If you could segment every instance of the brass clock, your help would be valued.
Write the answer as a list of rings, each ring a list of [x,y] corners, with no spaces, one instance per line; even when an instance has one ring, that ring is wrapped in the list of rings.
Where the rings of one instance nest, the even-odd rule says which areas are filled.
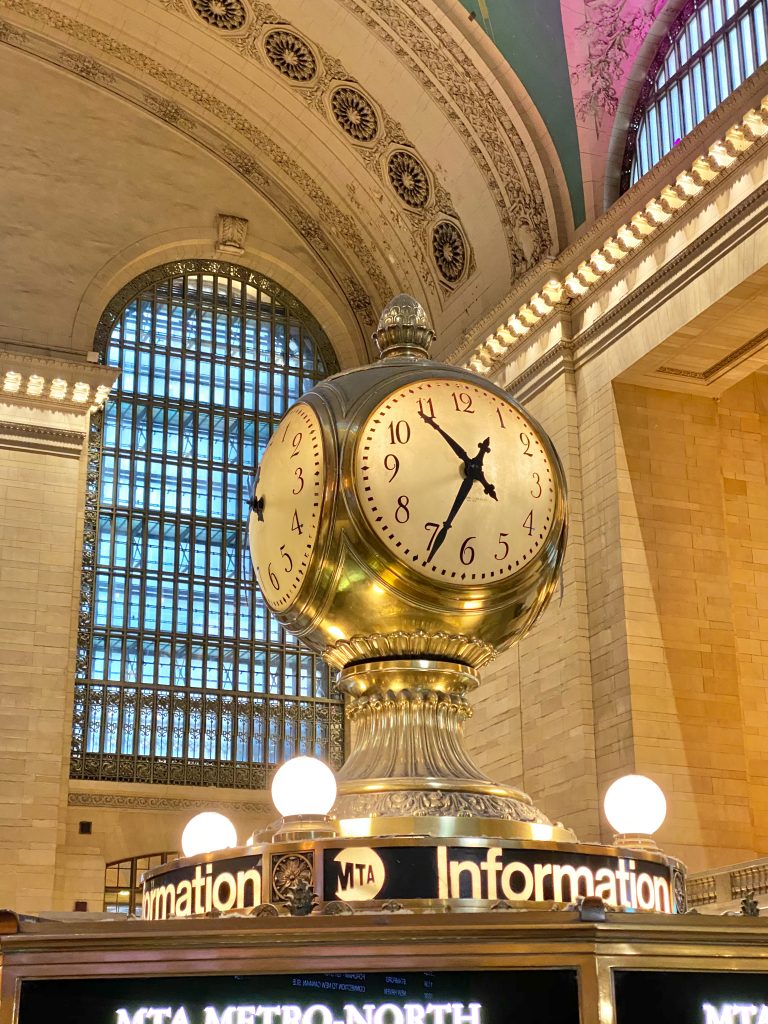
[[[553,447],[541,427],[500,388],[463,368],[434,362],[427,357],[433,335],[420,304],[405,295],[391,301],[374,336],[383,356],[379,362],[323,380],[287,413],[269,443],[260,468],[249,532],[258,579],[266,600],[285,626],[339,668],[377,658],[435,656],[477,668],[526,632],[552,595],[564,552],[566,516],[563,473]]]
[[[326,469],[325,447],[319,417],[307,403],[299,402],[288,411],[268,444],[259,468],[254,508],[249,525],[249,539],[257,580],[267,603],[275,612],[287,609],[294,603],[310,566],[317,541],[322,512]]]
[[[402,560],[425,577],[439,579],[451,585],[486,584],[507,580],[536,555],[552,527],[555,502],[555,478],[551,461],[534,426],[514,404],[477,383],[439,377],[409,384],[391,393],[373,408],[359,434],[355,462],[355,483],[366,520],[395,558]]]

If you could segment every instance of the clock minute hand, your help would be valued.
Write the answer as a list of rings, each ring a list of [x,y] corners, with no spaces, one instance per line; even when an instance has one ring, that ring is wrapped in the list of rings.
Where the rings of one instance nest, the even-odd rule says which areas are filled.
[[[435,429],[446,441],[457,456],[461,459],[465,466],[469,464],[470,459],[466,451],[442,428],[437,423],[434,416],[429,416],[420,411],[418,415],[427,423]]]
[[[462,481],[461,485],[451,508],[445,521],[440,529],[436,534],[429,548],[429,552],[426,562],[429,563],[433,558],[445,540],[456,515],[466,499],[475,481],[472,477],[466,476]]]

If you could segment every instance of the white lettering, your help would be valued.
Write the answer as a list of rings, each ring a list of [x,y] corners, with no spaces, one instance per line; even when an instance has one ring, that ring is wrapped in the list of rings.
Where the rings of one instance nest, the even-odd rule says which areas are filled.
[[[421,1004],[413,1003],[404,1003],[405,1020],[405,1024],[423,1024],[425,1016],[425,1008]]]
[[[261,879],[260,872],[255,869],[249,869],[244,871],[238,871],[237,876],[237,898],[236,905],[238,908],[255,907],[261,902]],[[250,883],[251,887],[251,899],[249,904],[246,900],[246,886]]]
[[[460,1003],[452,1003],[453,1019],[452,1024],[481,1024],[480,1016],[481,1004],[477,1003],[470,1003],[468,1006],[468,1012],[464,1012],[464,1004]]]
[[[313,1018],[319,1015],[319,1024],[333,1024],[333,1015],[329,1008],[321,1004],[314,1004],[305,1010],[302,1016],[302,1024],[313,1024]]]
[[[448,873],[447,848],[441,844],[437,849],[438,887],[438,899],[445,899],[450,898],[450,893]]]
[[[552,865],[534,864],[534,899],[537,901],[544,901],[546,897],[544,895],[544,879],[552,874]]]
[[[637,903],[639,908],[645,910],[650,910],[655,909],[656,899],[653,880],[649,874],[641,872],[637,877],[636,894],[637,892]]]
[[[656,875],[654,879],[655,909],[660,912],[672,913],[672,899],[670,885],[668,879]]]
[[[751,1004],[733,1004],[732,1008],[735,1014],[738,1013],[740,1017],[740,1024],[752,1024],[752,1020],[757,1013],[758,1007]]]
[[[301,1008],[297,1005],[288,1004],[281,1006],[282,1024],[300,1024],[301,1020]]]
[[[395,1004],[390,1003],[386,1003],[376,1008],[373,1018],[374,1024],[404,1024],[404,1017],[403,1010]],[[387,1018],[388,1014],[389,1020]]]
[[[146,1012],[147,1018],[151,1020],[151,1024],[164,1024],[164,1019],[168,1017],[169,1021],[172,1014],[171,1006],[164,1008],[148,1008]]]
[[[236,1007],[235,1018],[235,1024],[255,1024],[257,1014],[261,1008],[254,1005],[242,1005]]]
[[[137,1010],[131,1015],[130,1011],[121,1008],[116,1010],[116,1020],[115,1024],[144,1024],[145,1020],[146,1008],[141,1008]]]
[[[190,1024],[186,1009],[184,1006],[178,1008],[172,1019],[171,1024]]]
[[[220,1016],[214,1007],[209,1007],[204,1008],[204,1024],[234,1024],[234,1019],[235,1007],[227,1007]]]
[[[451,1004],[430,1004],[432,1003],[426,1005],[426,1013],[432,1013],[434,1017],[434,1024],[444,1024],[445,1015],[452,1010]]]
[[[257,1009],[257,1015],[261,1015],[262,1017],[263,1024],[272,1024],[273,1018],[276,1014],[280,1014],[280,1006],[259,1006]]]
[[[730,1004],[723,1004],[719,1010],[711,1004],[706,1003],[702,1006],[705,1016],[705,1024],[733,1024],[733,1013]]]
[[[351,1004],[344,1005],[345,1019],[345,1024],[372,1024],[372,1016],[375,1008],[373,1004],[364,1004],[363,1009],[365,1016],[360,1013],[357,1007]],[[296,1024],[292,1021],[287,1021],[284,1019],[282,1024]]]
[[[534,885],[533,875],[529,867],[521,862],[514,861],[504,867],[501,877],[501,888],[504,898],[510,900],[529,900],[532,896]],[[522,887],[519,891],[515,889],[512,883],[512,877],[516,874],[520,874],[522,881]]]
[[[482,899],[482,886],[480,866],[471,860],[453,862],[450,865],[450,889],[452,898],[459,898],[461,894],[461,875],[465,872],[469,873],[471,889],[469,898],[476,899]],[[436,1020],[436,1024],[443,1023]]]
[[[594,896],[594,878],[591,870],[586,867],[575,868],[570,865],[554,865],[553,870],[553,899],[558,902],[564,902],[563,879],[567,878],[569,885],[569,901],[573,902],[579,895]],[[584,892],[580,894],[579,887],[582,881],[584,885]]]
[[[487,880],[487,898],[491,900],[497,900],[497,876],[501,868],[499,861],[502,854],[501,848],[493,847],[488,850],[482,869],[486,874]],[[453,1024],[458,1024],[455,1020]]]

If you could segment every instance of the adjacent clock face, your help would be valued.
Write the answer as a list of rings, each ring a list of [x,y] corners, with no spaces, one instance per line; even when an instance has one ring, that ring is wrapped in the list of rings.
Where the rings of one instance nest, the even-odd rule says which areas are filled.
[[[358,497],[368,523],[395,557],[425,576],[452,584],[467,586],[487,584],[509,578],[535,557],[552,526],[556,496],[554,471],[544,447],[529,421],[510,403],[477,385],[446,379],[436,379],[410,384],[388,396],[371,414],[360,432],[355,458],[355,480]]]
[[[276,610],[286,609],[295,597],[304,578],[317,537],[325,477],[324,448],[319,420],[310,406],[300,403],[291,408],[281,421],[268,444],[260,465],[255,497],[261,508],[251,514],[249,526],[250,547],[258,581],[267,603]]]

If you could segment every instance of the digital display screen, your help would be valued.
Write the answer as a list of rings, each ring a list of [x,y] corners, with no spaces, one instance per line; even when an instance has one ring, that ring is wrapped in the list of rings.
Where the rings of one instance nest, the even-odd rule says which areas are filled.
[[[768,1024],[768,973],[744,973],[740,971],[671,971],[613,970],[617,1024],[647,1024],[652,1021],[656,1024]]]
[[[95,1024],[509,1024],[510,1013],[527,1024],[579,1024],[578,986],[576,970],[543,969],[518,971],[347,973],[78,979],[74,980],[30,980],[22,982],[18,1024]]]

